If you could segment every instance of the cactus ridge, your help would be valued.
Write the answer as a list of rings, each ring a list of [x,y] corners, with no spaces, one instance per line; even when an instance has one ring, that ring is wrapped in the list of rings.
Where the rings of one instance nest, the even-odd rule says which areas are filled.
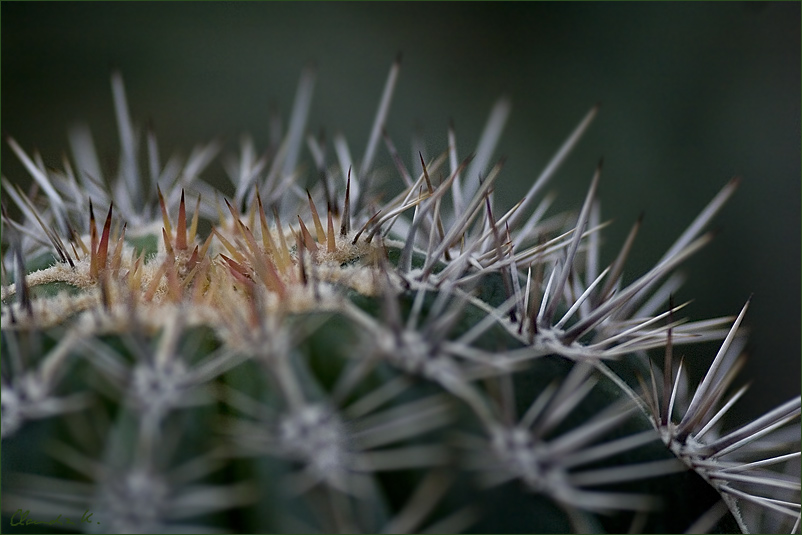
[[[336,161],[329,162],[325,138],[303,135],[315,82],[314,71],[303,71],[286,135],[277,121],[266,154],[258,156],[252,140],[243,138],[239,155],[223,161],[232,185],[227,196],[199,178],[222,148],[217,141],[199,146],[187,157],[161,162],[153,133],[142,139],[130,118],[121,75],[111,76],[121,146],[119,168],[112,180],[103,173],[87,127],[71,131],[72,155],[57,172],[9,138],[9,144],[36,183],[31,193],[3,177],[3,186],[19,216],[3,205],[2,308],[3,514],[26,509],[44,519],[93,511],[95,521],[79,528],[102,532],[291,531],[530,531],[800,531],[799,396],[749,423],[725,423],[730,409],[747,388],[731,389],[743,362],[745,306],[738,316],[698,320],[677,317],[689,303],[675,304],[672,296],[683,282],[675,268],[713,239],[704,229],[739,186],[731,179],[652,268],[628,283],[622,275],[641,223],[638,219],[613,263],[601,269],[599,192],[602,164],[597,165],[579,213],[546,216],[552,198],[532,204],[599,112],[595,105],[581,120],[520,202],[504,212],[493,199],[504,162],[491,159],[512,106],[506,98],[495,103],[474,155],[459,159],[453,127],[448,130],[448,149],[432,159],[418,151],[409,168],[383,128],[401,65],[393,63],[363,158],[355,163],[345,137],[332,138]],[[675,346],[722,340],[721,347],[698,384],[691,379],[684,361],[673,358]],[[401,180],[390,182],[373,161],[383,141]],[[299,165],[306,144],[319,180],[304,187]]]

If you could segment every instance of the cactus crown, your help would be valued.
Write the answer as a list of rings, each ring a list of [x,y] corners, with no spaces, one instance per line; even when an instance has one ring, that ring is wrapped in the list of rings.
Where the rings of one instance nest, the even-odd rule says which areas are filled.
[[[724,427],[724,416],[746,389],[729,390],[743,361],[743,315],[699,321],[682,319],[672,297],[681,282],[674,268],[712,239],[703,229],[736,189],[738,180],[728,182],[651,270],[627,284],[621,274],[641,222],[636,222],[612,265],[600,267],[599,164],[579,213],[547,217],[550,197],[535,203],[548,181],[595,117],[598,106],[589,111],[518,204],[499,211],[493,194],[503,164],[490,160],[511,106],[504,98],[494,106],[475,154],[460,161],[452,128],[448,131],[448,151],[431,159],[418,152],[408,168],[383,129],[400,67],[392,66],[363,158],[355,163],[345,138],[334,136],[335,163],[330,163],[325,139],[303,135],[314,84],[313,72],[303,73],[286,135],[278,133],[262,157],[248,138],[227,166],[234,192],[226,196],[198,178],[221,148],[214,142],[197,148],[186,160],[161,161],[152,134],[142,152],[119,74],[111,78],[121,142],[119,169],[110,180],[102,170],[87,129],[72,131],[73,158],[58,172],[8,140],[36,184],[30,195],[4,177],[2,185],[23,218],[3,214],[2,351],[3,512],[29,509],[44,519],[92,510],[97,521],[80,527],[105,532],[193,531],[217,527],[229,531],[554,531],[799,530],[799,396],[752,422]],[[724,340],[702,380],[692,381],[674,347],[713,340]],[[401,185],[382,184],[373,160],[382,140],[394,161]],[[303,145],[309,148],[319,179],[304,190],[297,170]]]

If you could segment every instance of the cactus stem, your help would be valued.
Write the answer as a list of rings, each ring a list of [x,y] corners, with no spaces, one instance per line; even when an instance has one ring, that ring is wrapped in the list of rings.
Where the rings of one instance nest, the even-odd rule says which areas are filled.
[[[71,130],[74,165],[63,157],[64,171],[49,170],[38,152],[28,156],[12,138],[8,143],[36,184],[28,194],[4,177],[2,183],[23,219],[13,222],[4,203],[0,222],[9,237],[2,259],[3,439],[18,466],[37,461],[37,437],[57,433],[50,456],[78,472],[85,482],[38,475],[20,485],[10,476],[3,509],[34,499],[46,514],[62,505],[94,507],[108,531],[209,531],[218,519],[255,531],[276,531],[291,525],[295,512],[309,513],[298,531],[453,531],[480,517],[478,505],[522,507],[525,528],[556,530],[536,522],[553,517],[558,525],[586,531],[691,527],[799,529],[799,396],[745,425],[727,422],[749,385],[730,390],[746,359],[742,327],[749,300],[738,316],[688,322],[673,299],[683,281],[673,270],[713,238],[704,228],[737,188],[737,178],[725,185],[653,267],[627,285],[621,280],[644,214],[637,219],[611,265],[601,264],[603,218],[597,196],[602,163],[595,170],[578,216],[545,217],[555,197],[550,194],[528,209],[597,114],[598,104],[587,112],[518,203],[500,210],[495,190],[504,159],[490,165],[512,106],[505,96],[494,103],[474,154],[460,162],[452,120],[447,127],[447,148],[431,160],[418,134],[407,166],[387,134],[386,121],[399,70],[397,59],[390,71],[361,162],[353,159],[343,134],[333,136],[336,162],[326,162],[326,137],[304,135],[315,80],[312,68],[303,70],[286,135],[276,114],[271,115],[269,147],[260,157],[251,138],[242,137],[239,156],[223,162],[235,191],[229,198],[197,178],[220,150],[217,141],[197,147],[182,166],[162,165],[151,129],[142,153],[118,72],[111,79],[122,152],[116,177],[104,177],[87,129]],[[699,383],[674,353],[679,345],[724,339]],[[381,135],[401,179],[378,188],[374,162]],[[303,189],[299,156],[305,144],[310,150],[318,183]],[[101,232],[98,228],[93,205],[110,206]],[[174,523],[178,516],[202,516],[200,527]],[[185,200],[196,193],[198,198],[190,224]],[[663,347],[662,367],[645,352]],[[26,422],[58,416],[60,420],[39,422],[30,433]],[[199,240],[200,218],[212,229]],[[326,224],[316,205],[326,200]],[[250,473],[254,483],[230,481]],[[217,511],[247,507],[228,516]]]

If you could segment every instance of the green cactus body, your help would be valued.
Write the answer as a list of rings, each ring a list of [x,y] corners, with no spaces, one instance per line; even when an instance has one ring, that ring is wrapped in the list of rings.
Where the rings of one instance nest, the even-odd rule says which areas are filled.
[[[302,136],[315,76],[304,73],[288,131],[260,160],[248,141],[230,172],[235,192],[225,196],[197,178],[219,149],[214,143],[197,149],[181,168],[161,164],[151,139],[141,158],[119,75],[112,80],[122,145],[119,173],[106,184],[87,135],[73,139],[75,165],[53,172],[9,141],[39,187],[31,198],[5,178],[3,183],[22,219],[4,214],[2,338],[3,529],[31,530],[21,519],[41,521],[37,529],[103,532],[422,532],[799,531],[799,397],[752,422],[723,428],[722,417],[744,390],[729,391],[743,360],[740,330],[746,308],[737,317],[688,322],[673,301],[675,267],[711,239],[702,229],[738,186],[735,180],[725,186],[653,269],[626,285],[621,276],[639,221],[612,266],[600,270],[598,233],[603,226],[596,201],[601,168],[597,169],[580,212],[544,218],[548,202],[532,202],[595,116],[596,107],[582,120],[521,202],[504,212],[492,199],[502,166],[489,160],[510,108],[504,99],[496,105],[474,156],[460,163],[450,131],[449,151],[429,161],[418,154],[410,171],[386,136],[402,185],[380,183],[373,164],[400,65],[394,64],[364,156],[356,167],[345,139],[334,137],[335,163],[328,162],[323,141]],[[721,348],[701,381],[691,382],[675,346],[722,339]],[[304,192],[296,173],[305,142],[321,178]]]

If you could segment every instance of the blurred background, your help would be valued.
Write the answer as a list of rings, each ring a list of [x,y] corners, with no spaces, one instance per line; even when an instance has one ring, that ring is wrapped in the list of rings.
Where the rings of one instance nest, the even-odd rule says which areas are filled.
[[[410,137],[420,128],[433,155],[445,149],[447,124],[453,120],[462,157],[473,151],[492,104],[503,94],[511,96],[513,108],[496,155],[508,157],[495,193],[499,206],[511,206],[527,189],[565,137],[596,101],[603,105],[591,129],[549,186],[560,194],[554,209],[579,208],[598,159],[605,158],[600,191],[603,217],[615,220],[603,233],[610,262],[639,213],[646,214],[626,275],[631,280],[649,268],[729,179],[743,176],[742,186],[715,221],[720,231],[714,242],[683,267],[690,279],[676,300],[696,299],[685,311],[694,319],[736,314],[753,293],[746,321],[751,328],[750,361],[739,384],[752,379],[752,388],[739,406],[752,417],[800,393],[800,6],[799,2],[631,3],[250,3],[2,2],[2,28],[2,130],[28,150],[39,149],[46,163],[60,168],[68,126],[80,120],[90,125],[101,154],[113,169],[118,145],[109,80],[113,68],[123,73],[132,115],[141,125],[151,123],[159,138],[162,160],[177,150],[186,155],[195,144],[220,137],[233,152],[242,133],[252,133],[259,150],[267,145],[269,111],[274,104],[287,119],[301,69],[312,61],[317,65],[317,82],[308,126],[311,131],[344,132],[356,158],[361,155],[391,62],[400,51],[404,57],[388,124],[389,133],[411,166]],[[26,174],[4,142],[1,173],[13,182],[26,182]],[[715,353],[716,345],[679,353],[708,363]],[[223,169],[218,162],[202,177],[220,181]],[[382,146],[379,164],[392,165]]]

